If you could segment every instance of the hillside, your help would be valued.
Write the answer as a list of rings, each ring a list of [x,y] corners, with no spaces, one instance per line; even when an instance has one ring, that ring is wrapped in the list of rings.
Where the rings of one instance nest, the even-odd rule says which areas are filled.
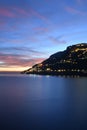
[[[31,68],[23,72],[28,74],[32,73],[30,74],[44,74],[59,75],[82,75],[86,76],[87,74],[87,43],[80,43],[82,44],[78,44],[67,47],[67,49],[61,52],[58,52],[52,55],[46,60],[41,63],[35,65]]]

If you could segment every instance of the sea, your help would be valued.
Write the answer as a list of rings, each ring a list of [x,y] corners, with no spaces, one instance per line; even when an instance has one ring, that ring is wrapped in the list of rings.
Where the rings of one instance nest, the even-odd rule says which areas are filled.
[[[17,73],[0,73],[0,130],[87,130],[87,77],[82,77],[70,76],[72,77],[66,76],[68,77],[62,76],[64,77],[58,76],[52,76],[46,75],[48,76],[34,75],[29,75]]]

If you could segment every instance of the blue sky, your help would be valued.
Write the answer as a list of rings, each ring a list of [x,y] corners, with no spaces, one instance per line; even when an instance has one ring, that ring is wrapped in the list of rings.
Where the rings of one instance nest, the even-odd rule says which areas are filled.
[[[56,52],[64,50],[67,46],[74,44],[85,42],[87,42],[87,35],[86,37],[87,31],[87,0],[57,0],[0,0],[0,71],[21,71],[26,69],[30,67],[35,64],[40,62],[47,58],[52,54]]]

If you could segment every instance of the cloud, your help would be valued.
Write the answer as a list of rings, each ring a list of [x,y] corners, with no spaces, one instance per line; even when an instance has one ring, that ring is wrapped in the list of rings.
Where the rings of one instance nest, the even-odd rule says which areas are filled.
[[[4,51],[4,55],[7,51],[9,54],[16,52],[17,53],[18,52],[20,54],[25,54],[25,55],[22,56],[27,56],[26,55],[26,53],[30,55],[27,57],[31,56],[29,57],[35,57],[33,56],[37,57],[36,56],[42,57],[46,54],[44,52],[38,51],[28,47],[22,47],[24,46],[20,47],[0,47],[0,52],[3,53]],[[19,55],[21,56],[23,55]]]
[[[15,17],[15,14],[8,9],[6,8],[0,8],[0,16],[10,17],[11,18]]]
[[[81,4],[82,2],[82,0],[76,0],[78,4]]]
[[[8,7],[1,7],[0,10],[0,16],[4,17],[15,18],[16,18],[20,17],[18,18],[23,17],[25,16],[27,19],[27,16],[32,16],[30,17],[34,16],[46,22],[47,23],[49,23],[48,19],[40,13],[32,8],[26,9],[14,6],[10,7],[6,8]]]
[[[82,5],[84,1],[85,0],[76,0],[76,1],[78,5]]]
[[[61,40],[61,39],[57,37],[51,37],[53,36],[49,37],[49,39],[52,43],[57,44],[63,44],[68,43],[64,40]]]
[[[47,28],[41,27],[37,27],[32,29],[35,31],[36,35],[39,34],[41,34],[49,32],[49,29]]]
[[[84,42],[85,43],[87,41],[84,41],[84,38],[86,36],[87,32],[87,30],[78,30],[80,31],[76,31],[65,33],[63,36],[64,39],[69,39],[67,40],[71,42],[73,38],[74,39],[77,39],[76,43],[77,41],[77,44],[80,40],[80,42]],[[83,40],[81,40],[82,38]]]
[[[0,38],[0,43],[5,43],[7,46],[8,42],[10,44],[21,44],[25,42],[21,39],[15,39],[17,38],[13,39],[9,38],[5,37],[6,38]]]
[[[31,48],[23,47],[0,47],[0,71],[9,71],[11,70],[16,71],[16,67],[18,72],[18,67],[19,69],[19,70],[23,70],[28,68],[38,63],[42,62],[45,58],[44,58],[46,54],[42,52],[35,50]]]
[[[14,31],[18,31],[20,28],[22,23],[24,26],[24,22],[26,22],[25,18],[26,19],[28,19],[30,17],[30,13],[28,9],[28,11],[25,9],[12,6],[10,7],[0,7],[0,31],[3,31],[8,32],[6,31],[10,32],[16,30]]]
[[[13,11],[14,9],[15,13],[20,14],[23,16],[30,16],[31,15],[29,10],[26,10],[22,8],[14,7],[13,6]]]
[[[5,26],[7,24],[3,21],[0,21],[0,26]]]
[[[44,60],[44,58],[35,58],[29,57],[31,58],[21,55],[8,54],[0,53],[0,67],[3,67],[1,68],[6,67],[21,67],[19,66],[24,67],[29,67]]]
[[[82,15],[86,15],[87,13],[76,9],[71,7],[66,7],[65,10],[70,13],[75,14]]]
[[[42,20],[47,24],[50,24],[50,21],[44,16],[33,9],[31,8],[30,10],[31,14]]]
[[[29,29],[31,25],[31,21],[37,19],[41,20],[39,21],[40,25],[42,23],[47,24],[51,24],[51,22],[43,15],[36,10],[33,9],[33,8],[17,7],[18,6],[4,7],[4,6],[0,8],[0,30],[7,31],[11,31],[9,32],[16,30],[14,31],[18,31],[22,28],[29,26]],[[47,29],[45,28],[40,30],[40,28],[38,28],[38,31],[44,31],[44,33]],[[33,23],[32,27],[34,25]],[[22,25],[24,26],[21,26]]]
[[[38,27],[37,28],[33,28],[33,30],[38,31],[48,31],[48,28]]]
[[[14,18],[18,18],[22,17],[26,16],[24,17],[30,16],[30,11],[22,8],[11,6],[13,7],[7,7],[9,8],[5,7],[1,7],[0,10],[0,16],[5,17]]]
[[[7,24],[5,21],[1,20],[0,23],[0,31],[3,30],[1,31],[5,30],[5,28]]]

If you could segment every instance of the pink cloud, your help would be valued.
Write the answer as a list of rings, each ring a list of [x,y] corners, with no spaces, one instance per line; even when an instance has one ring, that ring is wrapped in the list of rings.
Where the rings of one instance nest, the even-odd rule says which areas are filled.
[[[80,11],[71,7],[66,7],[65,10],[70,13],[74,14],[85,15],[86,13],[82,11]]]
[[[1,9],[0,7],[0,16],[8,17],[12,18],[17,17],[21,17],[22,14],[22,18],[24,16],[30,16],[30,11],[26,11],[26,10],[21,8],[13,7],[6,8],[2,7]]]
[[[30,11],[32,14],[33,15],[44,21],[48,24],[50,23],[46,17],[36,11],[32,9],[30,9]]]
[[[80,5],[82,5],[84,1],[85,0],[76,0],[76,2]]]
[[[25,57],[20,56],[16,55],[18,56],[14,55],[2,54],[0,54],[0,67],[3,67],[1,68],[6,67],[11,67],[9,66],[13,67],[17,66],[26,67],[30,67],[35,64],[42,62],[44,59],[45,58],[32,58],[30,57],[29,59]]]
[[[30,16],[30,11],[26,11],[25,9],[15,7],[13,8],[16,12],[16,13],[27,16]]]
[[[0,14],[1,16],[10,17],[12,18],[15,17],[15,14],[8,9],[6,8],[0,8]]]

